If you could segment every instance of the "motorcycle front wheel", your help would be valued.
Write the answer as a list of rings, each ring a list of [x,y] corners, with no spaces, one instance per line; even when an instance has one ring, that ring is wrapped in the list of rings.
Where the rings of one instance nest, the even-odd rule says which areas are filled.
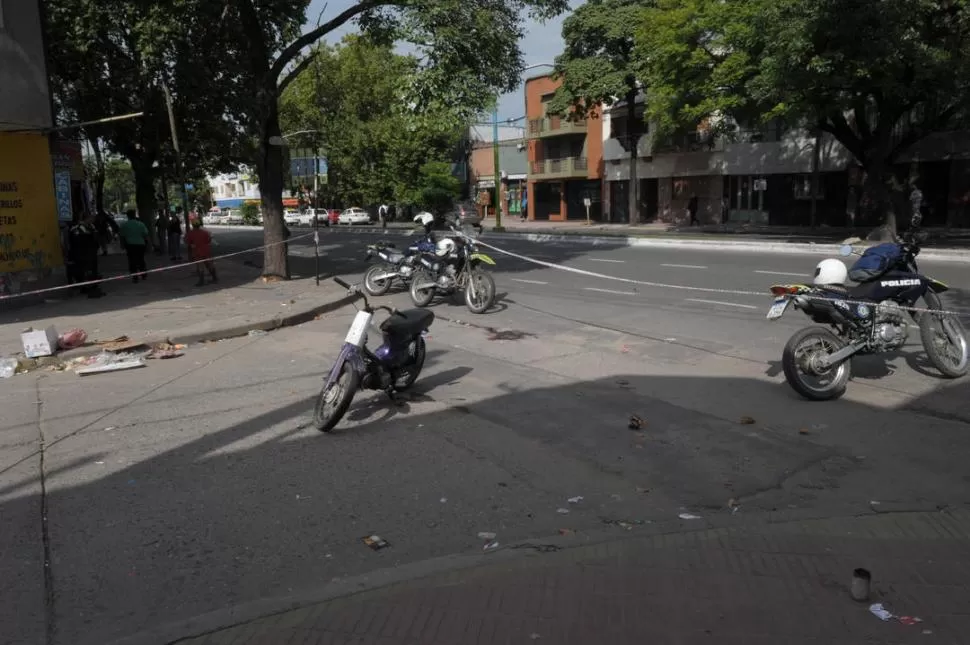
[[[470,312],[477,314],[484,314],[494,303],[496,292],[496,287],[494,279],[490,273],[478,270],[473,270],[468,277],[468,283],[465,289],[465,303]]]
[[[383,265],[378,264],[370,267],[364,275],[364,287],[368,295],[377,296],[385,295],[391,288],[393,278],[376,279],[375,276],[394,272],[393,268]]]
[[[958,378],[967,374],[970,361],[966,331],[960,320],[954,316],[923,312],[919,319],[919,324],[921,339],[925,350],[930,361],[938,371],[948,378]]]
[[[344,362],[339,375],[331,385],[321,390],[314,409],[313,424],[316,429],[322,432],[330,432],[342,418],[347,411],[359,386],[360,376],[349,362]]]
[[[410,287],[410,296],[413,302],[416,307],[424,307],[428,306],[434,297],[435,291],[434,280],[427,272],[419,271],[414,274]],[[421,285],[426,285],[432,282],[432,286],[421,289],[417,287]]]
[[[837,399],[844,394],[851,376],[851,364],[849,359],[827,368],[822,368],[817,362],[820,357],[840,350],[846,346],[843,340],[827,329],[820,327],[809,327],[796,332],[789,340],[784,349],[782,358],[784,374],[789,385],[804,398],[814,401],[823,401]]]

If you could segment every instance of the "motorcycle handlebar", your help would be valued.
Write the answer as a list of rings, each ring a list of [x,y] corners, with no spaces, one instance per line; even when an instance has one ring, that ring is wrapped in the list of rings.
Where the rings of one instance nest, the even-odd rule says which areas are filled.
[[[345,281],[338,277],[334,277],[333,280],[339,285],[344,288],[349,289],[351,288],[351,285]]]

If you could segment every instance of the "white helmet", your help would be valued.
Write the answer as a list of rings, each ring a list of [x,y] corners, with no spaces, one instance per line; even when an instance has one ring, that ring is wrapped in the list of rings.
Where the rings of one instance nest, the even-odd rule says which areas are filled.
[[[456,244],[454,240],[446,237],[440,240],[436,244],[436,255],[439,257],[445,257],[454,251],[456,247]]]
[[[421,225],[426,226],[431,225],[434,221],[434,217],[430,212],[425,211],[420,213],[413,218],[413,221]]]
[[[841,261],[837,259],[825,259],[819,263],[816,267],[814,275],[814,284],[818,286],[840,286],[844,285],[847,279],[847,270],[845,264]]]

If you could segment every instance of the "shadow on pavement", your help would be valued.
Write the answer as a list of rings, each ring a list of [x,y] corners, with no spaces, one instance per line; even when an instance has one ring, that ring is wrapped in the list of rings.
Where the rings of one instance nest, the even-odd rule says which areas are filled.
[[[787,428],[715,418],[651,397],[661,383],[697,397],[725,396],[752,401],[753,416],[766,400],[788,405],[795,424],[811,405],[794,397],[786,386],[741,378],[650,377],[627,375],[550,387],[503,385],[507,394],[470,400],[464,388],[474,370],[460,365],[420,379],[416,392],[423,397],[410,408],[325,436],[306,427],[319,381],[301,381],[299,400],[263,412],[200,420],[185,416],[164,397],[143,408],[116,448],[88,431],[46,458],[43,497],[36,468],[20,470],[20,486],[6,486],[0,509],[5,528],[1,542],[3,586],[0,619],[8,642],[41,642],[49,628],[53,644],[97,645],[215,610],[320,588],[336,578],[478,548],[477,531],[498,530],[504,543],[556,534],[563,526],[578,532],[603,530],[610,521],[671,519],[683,508],[707,515],[731,514],[726,501],[736,499],[745,514],[788,508],[868,508],[868,501],[967,503],[965,456],[970,448],[967,426],[836,401],[839,411],[872,416],[872,424],[802,435]],[[964,382],[937,394],[949,406],[969,400],[970,384]],[[358,397],[347,421],[380,412],[381,402]],[[375,532],[389,541],[392,547],[374,553],[359,541]],[[177,431],[175,440],[154,436],[160,419]],[[78,386],[93,398],[101,385],[86,381]],[[640,432],[627,428],[632,414],[646,421]],[[44,591],[44,558],[51,559],[49,587]],[[113,464],[111,475],[95,475],[103,460]],[[241,404],[247,387],[259,384],[255,379],[239,382]],[[48,532],[40,532],[41,510],[49,519]],[[565,499],[582,494],[585,501],[571,506]],[[206,397],[209,385],[192,393]]]

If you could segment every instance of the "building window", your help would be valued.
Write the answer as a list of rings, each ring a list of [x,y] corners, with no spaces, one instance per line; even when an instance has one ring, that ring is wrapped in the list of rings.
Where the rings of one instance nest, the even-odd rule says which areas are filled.
[[[811,175],[796,175],[793,179],[793,195],[795,199],[802,200],[810,200],[812,197],[812,179]],[[817,199],[825,199],[825,186],[820,177],[817,194]]]

